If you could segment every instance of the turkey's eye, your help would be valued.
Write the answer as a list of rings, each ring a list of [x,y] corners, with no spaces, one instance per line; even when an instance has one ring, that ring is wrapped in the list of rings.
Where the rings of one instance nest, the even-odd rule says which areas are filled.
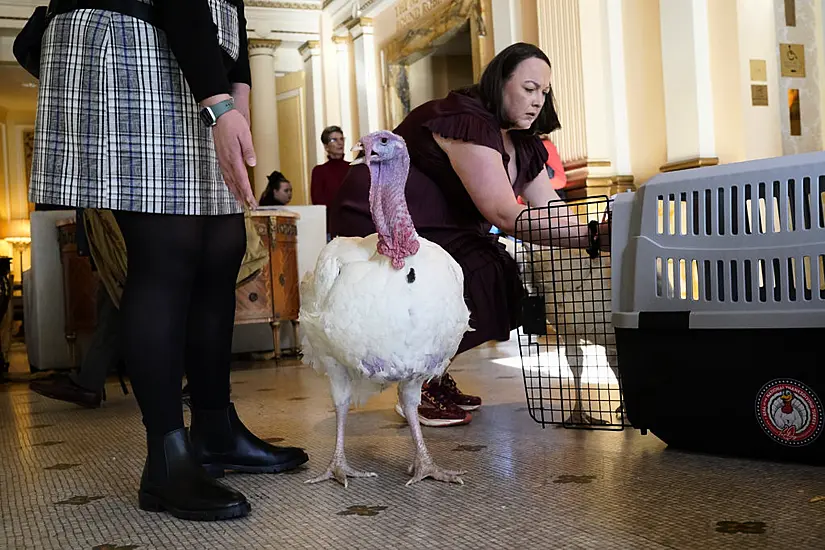
[[[408,272],[407,277],[407,282],[410,284],[414,282],[416,278],[415,271],[412,267]]]
[[[386,144],[388,141],[389,140],[385,137],[380,139],[382,144]]]

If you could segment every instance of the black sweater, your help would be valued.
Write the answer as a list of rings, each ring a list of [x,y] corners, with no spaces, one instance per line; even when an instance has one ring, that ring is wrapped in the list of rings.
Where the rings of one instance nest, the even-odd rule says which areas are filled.
[[[165,30],[168,43],[197,102],[217,94],[229,94],[231,83],[245,83],[251,85],[251,78],[248,55],[247,39],[243,0],[227,0],[237,6],[240,41],[239,57],[236,62],[219,46],[217,26],[213,22],[211,11],[207,0],[155,0],[154,4],[160,18],[160,28]]]

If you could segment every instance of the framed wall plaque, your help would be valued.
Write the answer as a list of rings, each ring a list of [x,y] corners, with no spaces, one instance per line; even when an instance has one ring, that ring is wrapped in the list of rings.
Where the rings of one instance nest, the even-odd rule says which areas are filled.
[[[780,44],[781,77],[796,77],[803,78],[806,76],[805,67],[805,58],[804,45],[800,44]]]
[[[768,106],[768,86],[760,84],[751,84],[752,106]]]

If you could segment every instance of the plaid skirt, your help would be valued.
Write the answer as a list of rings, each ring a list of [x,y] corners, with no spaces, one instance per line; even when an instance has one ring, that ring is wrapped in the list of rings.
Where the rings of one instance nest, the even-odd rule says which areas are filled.
[[[42,45],[40,86],[36,119],[30,195],[31,202],[85,208],[95,208],[159,214],[194,215],[220,215],[241,213],[243,209],[226,188],[218,163],[211,130],[203,126],[198,117],[199,108],[166,41],[165,34],[144,21],[105,10],[77,10],[55,17],[47,28]],[[209,0],[221,46],[233,59],[238,59],[240,43],[237,7],[226,0]]]

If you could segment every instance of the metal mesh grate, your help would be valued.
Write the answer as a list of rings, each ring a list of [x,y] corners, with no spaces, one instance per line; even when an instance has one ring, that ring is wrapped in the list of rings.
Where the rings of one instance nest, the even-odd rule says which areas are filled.
[[[545,206],[527,208],[517,222],[514,255],[522,275],[526,293],[523,305],[523,324],[518,333],[528,408],[532,417],[541,424],[556,424],[573,428],[624,429],[623,406],[614,331],[611,322],[611,251],[602,249],[591,237],[591,246],[586,249],[576,248],[570,237],[553,236],[553,229],[567,224],[578,225],[584,217],[601,219],[601,213],[608,211],[608,228],[611,227],[609,211],[610,200],[606,197],[594,197],[570,206],[559,200]],[[542,247],[531,242],[540,242],[543,228],[551,227],[549,238]],[[591,219],[589,226],[591,236],[595,234],[599,222]]]

